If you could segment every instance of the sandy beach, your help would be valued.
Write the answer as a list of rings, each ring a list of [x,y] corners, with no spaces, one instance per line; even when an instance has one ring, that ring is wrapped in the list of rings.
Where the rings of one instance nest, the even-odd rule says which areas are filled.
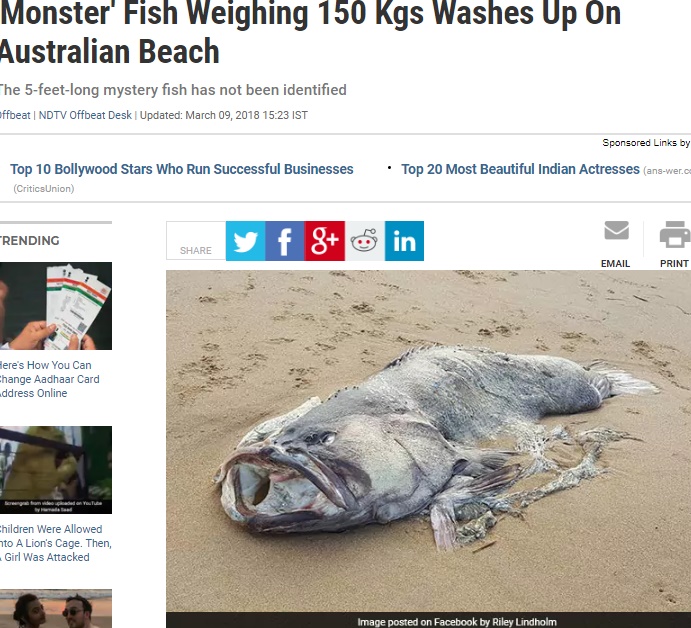
[[[167,438],[167,611],[691,611],[691,501],[691,291],[687,272],[274,271],[172,271],[168,273]],[[547,419],[544,424],[578,431],[604,425],[639,438],[609,444],[600,463],[611,471],[529,506],[523,518],[503,517],[485,541],[444,554],[436,550],[429,521],[421,517],[334,534],[272,536],[252,535],[225,515],[211,478],[245,433],[256,423],[291,410],[313,395],[324,399],[339,388],[361,382],[408,348],[431,343],[483,346],[505,352],[562,356],[584,364],[600,358],[660,387],[659,395],[615,397],[593,412]]]

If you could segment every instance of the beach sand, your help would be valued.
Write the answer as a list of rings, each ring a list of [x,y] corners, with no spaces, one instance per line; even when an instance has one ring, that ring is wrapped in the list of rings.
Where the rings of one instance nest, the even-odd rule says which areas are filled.
[[[688,273],[670,272],[285,271],[168,272],[167,529],[167,607],[168,611],[691,611],[691,502],[691,293]],[[549,496],[524,510],[524,518],[504,517],[485,540],[450,553],[437,553],[429,522],[421,517],[334,534],[253,536],[226,516],[210,479],[250,426],[288,411],[315,395],[324,399],[339,388],[358,383],[411,346],[433,343],[484,346],[506,352],[558,355],[583,363],[601,358],[661,387],[660,395],[610,398],[597,412],[546,419],[547,426],[562,424],[575,431],[604,425],[638,437],[608,445],[600,463],[612,470],[570,490]]]

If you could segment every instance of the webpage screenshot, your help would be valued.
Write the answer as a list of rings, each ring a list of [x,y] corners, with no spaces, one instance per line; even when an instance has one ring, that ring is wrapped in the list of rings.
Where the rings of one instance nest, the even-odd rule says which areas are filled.
[[[223,626],[452,627],[688,626],[691,616],[691,141],[687,0],[543,0],[525,4],[486,0],[81,0],[0,0],[0,415],[9,426],[0,426],[0,591],[0,627]]]

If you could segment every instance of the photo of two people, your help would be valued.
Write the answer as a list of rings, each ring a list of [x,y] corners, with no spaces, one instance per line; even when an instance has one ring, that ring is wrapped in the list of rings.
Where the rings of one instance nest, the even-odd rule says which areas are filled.
[[[48,628],[60,627],[75,628],[110,628],[112,624],[112,590],[87,590],[79,592],[63,590],[0,590],[0,628],[8,628],[17,626],[21,628],[37,628],[41,626]]]

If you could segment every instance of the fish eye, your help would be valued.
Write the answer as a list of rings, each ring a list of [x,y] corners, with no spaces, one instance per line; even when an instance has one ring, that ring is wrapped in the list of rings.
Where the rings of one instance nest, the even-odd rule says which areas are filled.
[[[323,434],[322,433],[320,440],[321,443],[327,445],[331,444],[335,439],[335,433],[331,432],[327,432]]]
[[[335,433],[331,432],[324,432],[322,433],[313,433],[306,436],[304,440],[308,444],[325,444],[327,445],[333,442],[335,438]]]

